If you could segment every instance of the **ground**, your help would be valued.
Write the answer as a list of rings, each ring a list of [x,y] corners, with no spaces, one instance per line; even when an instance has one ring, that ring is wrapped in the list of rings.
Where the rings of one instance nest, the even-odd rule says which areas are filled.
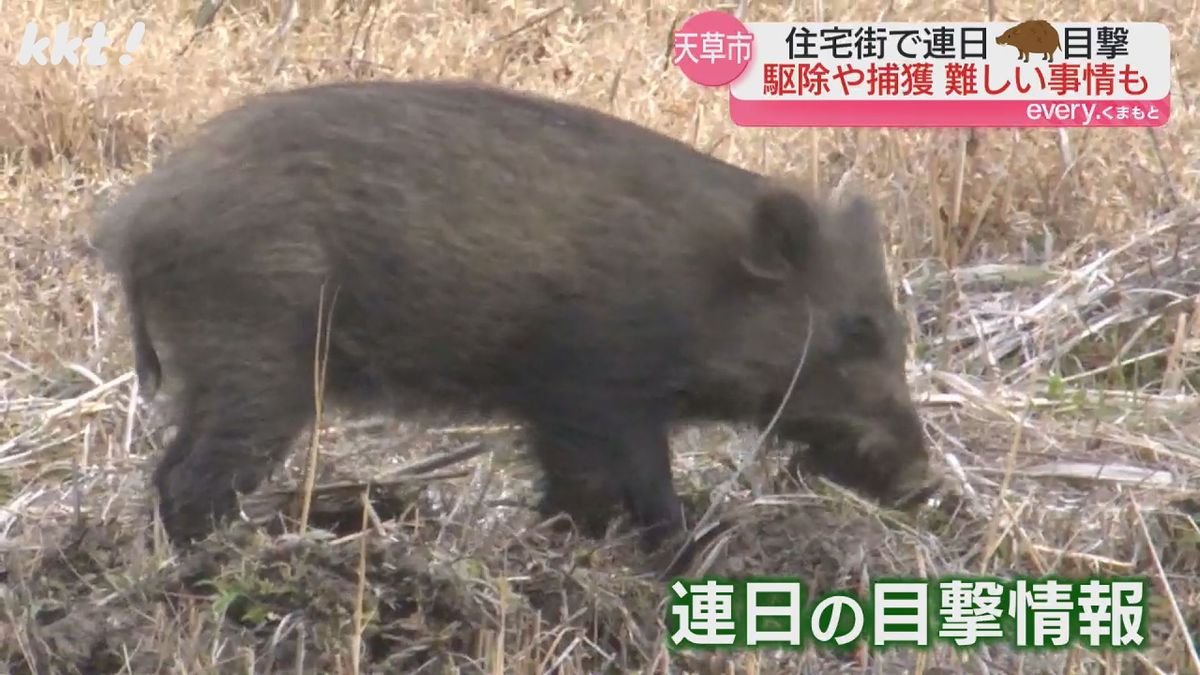
[[[1195,480],[1200,457],[1200,227],[1194,91],[1197,16],[1190,2],[1104,3],[995,5],[996,19],[1161,20],[1172,30],[1173,118],[1163,130],[741,130],[728,121],[721,93],[691,85],[665,59],[676,21],[712,5],[590,0],[553,4],[467,0],[299,2],[295,20],[262,0],[127,2],[21,0],[5,5],[0,31],[14,51],[30,19],[45,33],[63,19],[82,36],[100,19],[120,46],[134,20],[146,22],[146,35],[127,66],[6,66],[0,85],[0,236],[8,263],[0,269],[0,669],[11,673],[304,672],[970,672],[1198,672],[1194,637],[1200,630],[1200,503]],[[91,215],[197,123],[255,92],[338,78],[472,77],[586,103],[679,137],[728,161],[824,189],[844,184],[872,195],[889,216],[889,260],[912,332],[911,378],[946,490],[916,513],[893,513],[812,477],[786,478],[787,449],[768,447],[762,462],[734,471],[757,444],[753,429],[681,428],[673,440],[678,484],[695,524],[710,506],[728,528],[704,543],[683,576],[784,576],[802,579],[812,596],[843,589],[867,597],[871,580],[887,577],[1143,576],[1152,583],[1146,647],[1140,651],[1018,650],[998,643],[959,651],[943,642],[928,650],[832,649],[673,652],[666,647],[668,586],[619,526],[604,540],[574,537],[538,522],[529,509],[537,476],[522,454],[520,431],[490,420],[323,419],[315,446],[306,437],[284,471],[246,503],[247,521],[186,552],[170,548],[155,526],[145,478],[165,434],[153,403],[139,403],[119,295],[87,251]],[[983,20],[986,5],[829,2],[815,4],[825,20]],[[813,20],[815,7],[751,2],[740,8],[747,20]],[[306,492],[312,499],[308,529],[277,525]],[[302,479],[313,446],[317,469],[311,494]],[[361,486],[375,484],[364,510]]]

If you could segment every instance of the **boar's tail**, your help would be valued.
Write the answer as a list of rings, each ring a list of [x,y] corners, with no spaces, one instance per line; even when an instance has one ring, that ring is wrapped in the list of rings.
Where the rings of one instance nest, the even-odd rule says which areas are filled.
[[[130,283],[127,295],[127,301],[131,325],[136,375],[146,401],[153,398],[161,383],[161,364],[149,333],[144,310],[141,304],[141,299],[136,287]]]

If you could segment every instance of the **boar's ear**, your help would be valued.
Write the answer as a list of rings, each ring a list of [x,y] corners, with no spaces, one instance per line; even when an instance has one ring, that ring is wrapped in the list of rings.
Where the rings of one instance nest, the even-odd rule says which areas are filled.
[[[846,198],[841,210],[842,220],[846,224],[839,228],[853,232],[855,236],[860,238],[877,240],[881,237],[880,225],[875,206],[867,197],[857,194],[852,194]]]
[[[883,263],[880,248],[884,242],[882,225],[875,207],[869,199],[860,195],[847,196],[839,212],[836,227],[830,227],[829,237],[838,245],[846,248],[857,256],[867,255],[871,258],[870,263]]]
[[[887,260],[885,256],[885,230],[876,207],[866,196],[854,195],[846,199],[838,214],[836,225],[829,228],[828,242],[836,258],[856,261],[854,282],[864,288],[874,285],[878,288],[886,287],[889,282],[887,275]]]
[[[742,254],[740,261],[744,270],[756,278],[774,282],[781,282],[802,267],[806,256],[811,253],[818,226],[818,216],[809,203],[801,196],[793,192],[780,189],[773,189],[760,195],[754,205],[751,215],[747,248]]]

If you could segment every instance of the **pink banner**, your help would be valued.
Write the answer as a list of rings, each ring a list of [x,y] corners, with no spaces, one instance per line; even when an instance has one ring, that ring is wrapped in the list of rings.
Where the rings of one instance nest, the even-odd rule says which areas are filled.
[[[1056,100],[829,100],[743,100],[730,95],[730,114],[736,125],[750,127],[888,127],[892,128],[1025,127],[1156,127],[1166,125],[1170,115],[1170,95],[1157,101],[1079,100],[1074,101]]]

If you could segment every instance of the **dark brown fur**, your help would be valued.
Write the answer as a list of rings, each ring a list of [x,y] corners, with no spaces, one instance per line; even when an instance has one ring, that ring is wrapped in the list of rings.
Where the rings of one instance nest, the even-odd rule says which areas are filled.
[[[777,427],[781,438],[813,443],[817,465],[837,480],[888,501],[923,482],[927,447],[904,377],[904,330],[891,302],[874,214],[860,199],[836,214],[657,133],[587,109],[469,83],[374,83],[327,85],[260,97],[211,121],[196,139],[135,185],[103,218],[96,242],[123,283],[131,313],[138,376],[153,393],[165,373],[179,384],[179,430],[153,475],[166,528],[176,542],[203,536],[267,475],[311,419],[319,295],[333,309],[326,396],[331,403],[411,412],[424,405],[512,414],[528,423],[531,444],[546,475],[545,513],[565,511],[594,533],[623,505],[652,538],[679,529],[682,512],[672,484],[668,439],[670,423],[688,418],[765,422],[774,414],[794,374],[811,316],[813,333],[801,378]]]
[[[1020,58],[1027,63],[1031,53],[1043,54],[1046,61],[1053,62],[1053,53],[1060,48],[1060,37],[1053,25],[1043,20],[1028,20],[1008,29],[996,39],[997,44],[1013,46],[1018,49]]]

